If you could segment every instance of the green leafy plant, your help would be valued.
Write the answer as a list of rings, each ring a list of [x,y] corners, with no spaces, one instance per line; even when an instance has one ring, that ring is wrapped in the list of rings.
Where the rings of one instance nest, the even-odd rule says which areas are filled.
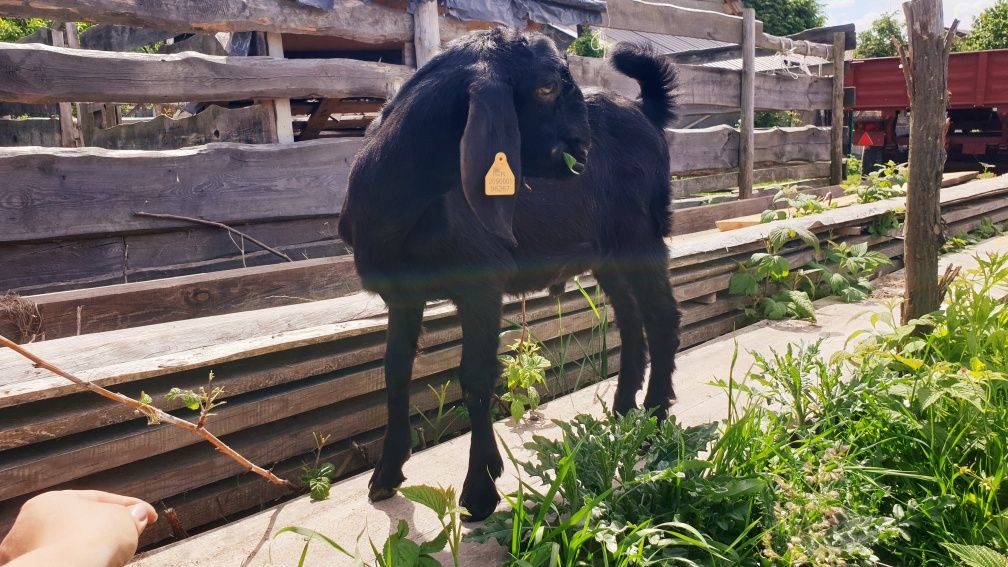
[[[302,473],[299,478],[301,485],[309,490],[310,498],[315,501],[327,500],[330,494],[331,485],[335,472],[335,466],[331,463],[321,461],[321,454],[324,447],[332,435],[323,435],[313,432],[312,434],[316,444],[314,463],[310,465],[306,464],[302,468]]]
[[[843,160],[846,168],[846,181],[860,181],[863,164],[862,160],[854,155],[849,155]]]
[[[198,391],[174,387],[164,396],[165,400],[170,401],[178,399],[189,409],[193,411],[199,411],[200,415],[197,422],[197,427],[203,427],[208,417],[212,415],[211,411],[227,402],[217,400],[224,392],[223,388],[212,385],[214,374],[211,370],[208,377],[209,392],[204,386],[200,386]]]
[[[996,173],[993,171],[996,166],[995,165],[982,162],[979,163],[983,169],[981,173],[978,175],[978,179],[992,179],[996,177]]]
[[[606,46],[601,36],[596,32],[585,26],[580,34],[568,48],[568,53],[584,57],[601,58],[605,57]]]
[[[878,164],[877,170],[868,174],[868,178],[859,183],[845,186],[845,192],[849,194],[857,194],[858,202],[862,204],[875,202],[905,195],[908,171],[907,164],[896,164],[893,160],[883,164]]]
[[[901,213],[894,211],[888,211],[876,219],[868,226],[867,230],[869,234],[879,236],[889,236],[900,229],[902,225],[901,220]]]
[[[583,415],[558,423],[560,438],[533,437],[525,446],[533,455],[526,461],[507,455],[522,473],[517,491],[505,497],[512,510],[494,515],[470,536],[476,541],[497,540],[510,555],[505,564],[522,566],[645,565],[777,566],[962,565],[1003,566],[1008,548],[1008,306],[1008,254],[975,258],[979,267],[950,283],[944,309],[901,327],[888,310],[871,314],[873,329],[852,335],[846,348],[827,360],[821,341],[758,354],[746,379],[717,383],[729,391],[728,421],[683,428],[672,418],[661,423],[640,412],[598,417]],[[856,260],[853,270],[868,269]]]
[[[813,274],[801,269],[792,270],[789,261],[780,253],[788,242],[797,238],[818,251],[820,246],[818,238],[807,229],[780,227],[771,232],[766,239],[766,252],[753,254],[748,261],[740,265],[738,272],[733,275],[729,283],[729,294],[737,296],[746,296],[750,298],[750,304],[746,310],[750,316],[775,320],[790,318],[797,318],[815,321],[815,309],[810,296],[798,287]]]
[[[994,223],[990,218],[984,216],[976,228],[969,232],[960,232],[948,238],[942,246],[941,251],[946,254],[961,250],[987,239],[993,238],[1002,234],[1005,232],[1005,227]]]
[[[836,296],[849,303],[863,301],[871,294],[873,287],[870,279],[880,267],[891,264],[891,260],[883,254],[869,250],[868,243],[864,242],[852,246],[844,242],[838,243],[831,242],[825,252],[824,262],[812,262],[809,266],[817,275],[817,281],[810,293],[816,297]]]
[[[545,371],[552,366],[548,359],[539,354],[540,346],[535,342],[526,337],[521,337],[511,346],[512,354],[500,356],[503,366],[502,375],[506,383],[506,391],[501,397],[502,401],[508,404],[511,416],[516,422],[521,420],[527,411],[534,411],[538,408],[540,401],[540,395],[536,385],[545,384]]]
[[[775,210],[768,210],[763,212],[761,216],[761,222],[765,223],[790,218],[797,218],[821,213],[834,207],[832,200],[829,196],[825,197],[802,192],[805,187],[793,185],[779,186],[773,202],[779,207]]]
[[[439,444],[452,427],[469,416],[466,409],[463,405],[453,405],[449,406],[446,402],[451,382],[444,382],[436,388],[428,383],[427,387],[437,399],[437,408],[432,412],[424,412],[418,408],[415,408],[421,420],[425,427],[423,431],[431,434],[431,444]],[[426,438],[423,445],[427,445]]]
[[[441,567],[441,563],[432,555],[448,547],[451,552],[454,566],[459,567],[459,548],[462,536],[462,526],[461,517],[469,513],[458,505],[454,489],[420,485],[400,488],[399,492],[406,498],[434,512],[442,526],[442,531],[430,541],[416,542],[409,537],[409,526],[405,520],[399,519],[396,527],[379,549],[373,541],[368,540],[375,559],[371,566],[376,567]],[[326,544],[341,554],[354,560],[355,565],[368,566],[358,549],[351,552],[332,539],[314,530],[302,527],[290,526],[279,530],[274,534],[274,538],[286,533],[296,534],[307,538],[296,566],[304,567],[310,543],[316,541]]]

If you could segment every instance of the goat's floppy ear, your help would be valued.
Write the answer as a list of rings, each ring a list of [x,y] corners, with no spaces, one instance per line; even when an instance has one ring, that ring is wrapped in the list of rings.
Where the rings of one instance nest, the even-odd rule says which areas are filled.
[[[511,229],[517,188],[521,182],[521,146],[519,126],[511,87],[499,81],[480,82],[470,87],[467,123],[460,144],[460,163],[463,188],[466,200],[485,228],[512,246],[518,246]],[[496,179],[507,179],[507,168],[513,174],[514,183],[495,184],[494,190],[488,190],[485,183],[492,166],[495,170]],[[506,164],[496,156],[501,153],[506,157]]]

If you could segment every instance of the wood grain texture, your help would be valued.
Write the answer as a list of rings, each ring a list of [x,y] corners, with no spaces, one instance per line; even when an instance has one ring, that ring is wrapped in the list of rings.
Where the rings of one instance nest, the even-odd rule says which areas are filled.
[[[830,162],[818,162],[779,166],[768,168],[762,168],[754,170],[754,183],[758,184],[784,181],[817,179],[828,177]],[[684,198],[707,192],[726,190],[737,188],[738,176],[734,173],[719,174],[693,177],[672,180],[673,197],[678,198]]]
[[[834,63],[833,92],[831,114],[831,169],[830,180],[832,184],[839,184],[843,181],[845,168],[844,159],[843,135],[845,121],[844,104],[844,80],[845,66],[842,56],[844,49],[846,34],[837,32],[834,37],[834,52],[840,54],[838,64]]]
[[[0,16],[39,17],[63,21],[85,21],[143,27],[181,32],[259,31],[334,36],[371,46],[399,45],[412,38],[412,18],[405,11],[362,0],[334,0],[334,10],[326,11],[294,2],[280,2],[269,0],[221,0],[208,3],[204,0],[177,0],[154,2],[138,0],[0,0]],[[442,34],[452,39],[469,31],[463,22],[441,17]]]
[[[94,130],[90,137],[88,146],[111,149],[148,150],[168,150],[219,142],[226,142],[250,144],[262,144],[271,143],[270,129],[265,124],[272,116],[261,104],[241,108],[227,109],[213,104],[194,116],[174,119],[162,114],[147,121]]]
[[[61,130],[59,118],[36,118],[12,119],[2,118],[0,122],[0,146],[36,146],[59,147],[61,140]]]
[[[666,129],[666,137],[670,146],[672,174],[677,174],[693,172],[737,169],[739,165],[739,130],[728,126],[718,126],[704,129]],[[782,164],[797,161],[812,162],[827,161],[830,155],[830,129],[812,126],[793,128],[778,128],[757,131],[754,135],[754,161],[758,164]]]
[[[389,98],[412,72],[404,66],[344,59],[314,59],[280,60],[267,57],[221,57],[188,52],[173,54],[117,53],[46,46],[41,44],[0,44],[0,98],[11,102],[40,103],[71,101],[102,102],[162,102],[324,97],[333,98],[366,97]]]
[[[750,198],[753,193],[755,158],[755,80],[756,76],[755,53],[755,10],[747,7],[743,12],[743,65],[740,91],[741,109],[739,153],[739,174],[738,178],[739,198],[744,199]]]
[[[64,149],[0,148],[0,177],[17,180],[0,201],[0,232],[7,243],[13,242],[131,231],[157,231],[186,225],[180,222],[152,220],[133,216],[136,211],[176,214],[227,223],[338,214],[345,196],[349,167],[362,141],[351,138],[335,140],[315,140],[292,145],[248,145],[223,143],[184,149],[154,152],[105,150],[96,148]]]
[[[175,36],[177,32],[141,27],[99,23],[89,27],[79,34],[80,48],[104,51],[126,51],[160,42]]]
[[[694,114],[689,110],[693,107],[701,108],[705,112],[727,112],[740,110],[740,95],[742,84],[741,72],[736,70],[683,65],[678,65],[678,102],[684,113]],[[800,76],[796,78],[780,75],[757,74],[755,78],[755,105],[758,110],[800,110],[830,109],[832,101],[830,78]],[[611,69],[606,60],[570,55],[568,58],[571,72],[581,87],[596,87],[615,92],[633,99],[639,97],[639,86],[637,82]]]

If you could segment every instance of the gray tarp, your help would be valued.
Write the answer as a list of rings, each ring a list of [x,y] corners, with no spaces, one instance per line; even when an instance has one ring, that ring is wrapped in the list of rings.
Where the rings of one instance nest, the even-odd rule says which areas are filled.
[[[605,0],[439,0],[447,9],[448,14],[463,20],[488,21],[500,23],[514,28],[524,28],[526,19],[543,24],[567,25],[588,24],[597,24],[602,22],[602,15],[606,10]],[[410,0],[409,9],[411,14],[419,0]]]

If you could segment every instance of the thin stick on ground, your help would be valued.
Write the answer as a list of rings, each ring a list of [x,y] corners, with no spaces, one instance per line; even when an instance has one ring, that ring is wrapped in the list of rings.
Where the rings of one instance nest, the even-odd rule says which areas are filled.
[[[260,476],[275,485],[296,489],[294,484],[253,463],[235,451],[203,427],[165,412],[152,405],[133,399],[84,380],[59,368],[3,336],[0,336],[0,345],[11,349],[33,362],[36,367],[45,369],[103,397],[131,408],[144,415],[153,423],[166,423],[194,433],[213,445],[216,449],[234,460],[247,470]]]
[[[222,223],[191,217],[170,214],[152,213],[140,211],[133,214],[136,216],[169,220],[175,220],[191,222],[221,228],[250,241],[265,250],[284,259],[289,262],[294,262],[288,255],[278,250],[247,234]]]

